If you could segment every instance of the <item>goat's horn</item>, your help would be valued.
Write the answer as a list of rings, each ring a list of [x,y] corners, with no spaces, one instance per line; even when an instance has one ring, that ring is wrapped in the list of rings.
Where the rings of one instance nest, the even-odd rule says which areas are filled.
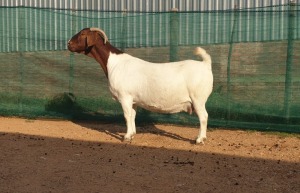
[[[90,28],[91,31],[97,31],[99,34],[104,40],[104,43],[105,45],[108,40],[108,38],[104,31],[98,28]]]

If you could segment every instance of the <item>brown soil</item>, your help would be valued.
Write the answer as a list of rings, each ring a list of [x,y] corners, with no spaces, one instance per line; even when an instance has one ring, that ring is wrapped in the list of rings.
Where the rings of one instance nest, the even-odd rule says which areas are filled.
[[[77,122],[50,120],[30,120],[15,118],[2,118],[0,120],[0,192],[20,193],[25,192],[32,193],[55,192],[59,193],[66,192],[78,193],[93,192],[161,192],[165,193],[172,192],[244,192],[259,192],[266,193],[283,192],[296,193],[300,192],[300,142],[299,135],[289,136],[234,130],[214,129],[208,131],[208,138],[205,145],[195,145],[193,140],[198,132],[196,128],[162,125],[146,125],[137,128],[138,133],[130,144],[121,141],[125,131],[124,125],[89,122]]]

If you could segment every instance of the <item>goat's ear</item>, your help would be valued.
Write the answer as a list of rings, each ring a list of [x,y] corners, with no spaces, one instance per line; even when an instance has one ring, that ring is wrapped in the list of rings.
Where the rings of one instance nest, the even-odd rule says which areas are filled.
[[[93,46],[92,41],[88,39],[91,39],[87,37],[85,39],[85,53],[86,55],[89,54]]]
[[[94,42],[95,42],[92,38],[88,37],[86,37],[86,48],[88,48],[92,46],[94,46]]]

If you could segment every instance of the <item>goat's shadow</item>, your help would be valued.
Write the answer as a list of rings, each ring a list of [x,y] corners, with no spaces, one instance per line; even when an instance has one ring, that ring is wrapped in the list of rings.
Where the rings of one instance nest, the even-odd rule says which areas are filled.
[[[110,119],[104,119],[94,120],[96,119],[90,120],[73,120],[73,124],[74,123],[83,127],[105,133],[116,139],[120,141],[124,141],[124,135],[126,132],[126,126],[125,121],[123,115],[114,119],[108,118]],[[192,140],[181,136],[174,133],[168,132],[164,130],[160,129],[156,127],[153,121],[147,119],[147,121],[141,121],[139,118],[136,122],[137,128],[137,133],[148,133],[152,134],[159,135],[170,138],[187,142],[194,144],[196,140]],[[112,128],[111,125],[115,125]]]
[[[102,113],[91,111],[80,106],[76,101],[76,99],[73,93],[62,93],[55,96],[45,105],[45,110],[60,113],[71,118],[75,124],[80,125],[87,128],[103,132],[123,142],[124,134],[120,135],[120,133],[126,133],[126,127],[124,118],[123,114],[119,114],[109,115]],[[155,118],[152,117],[150,112],[142,109],[138,109],[137,118],[136,116],[137,133],[149,133],[153,134],[160,135],[178,140],[186,141],[194,144],[194,141],[183,137],[176,134],[165,131],[160,129],[156,127],[153,123],[158,122]],[[115,124],[115,127],[111,128],[106,128],[102,126],[109,124]],[[168,119],[168,115],[162,118]]]

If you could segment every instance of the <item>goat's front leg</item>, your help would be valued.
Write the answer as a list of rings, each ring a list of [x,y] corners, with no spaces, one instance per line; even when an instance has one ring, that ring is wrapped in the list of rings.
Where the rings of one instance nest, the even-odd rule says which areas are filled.
[[[135,120],[137,111],[137,107],[138,106],[134,105],[132,107],[131,121],[132,121],[131,125],[132,123],[132,129],[133,135],[136,134],[136,129]]]
[[[136,112],[133,107],[132,100],[124,100],[122,101],[121,102],[122,108],[124,113],[124,117],[126,121],[127,131],[124,137],[124,140],[127,141],[131,141],[131,140],[136,132],[135,125],[134,121],[135,119]]]

